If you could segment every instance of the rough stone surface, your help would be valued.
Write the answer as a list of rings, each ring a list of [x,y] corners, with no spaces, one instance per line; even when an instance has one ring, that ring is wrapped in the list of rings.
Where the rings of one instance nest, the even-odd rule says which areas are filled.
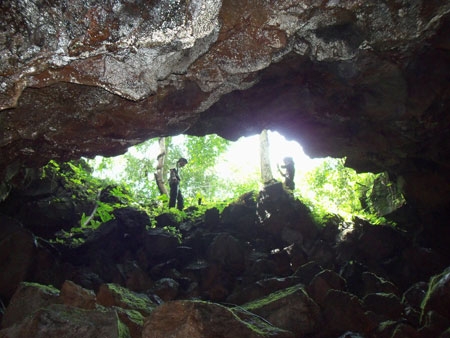
[[[278,327],[288,330],[294,333],[296,337],[302,337],[316,332],[319,327],[321,318],[319,306],[310,298],[301,285],[297,285],[287,289],[281,290],[265,297],[243,305],[242,307],[247,310],[259,315]]]
[[[58,302],[59,290],[50,286],[45,286],[37,284],[27,283],[23,282],[18,288],[11,300],[1,322],[1,327],[4,328],[9,327],[20,322],[28,316],[32,314],[36,311],[49,305]]]
[[[202,337],[306,337],[315,338],[357,336],[384,338],[401,337],[422,338],[446,336],[450,322],[448,310],[448,259],[441,261],[431,248],[421,248],[405,233],[367,225],[353,229],[356,233],[352,237],[347,226],[333,230],[318,227],[316,237],[305,236],[305,241],[274,250],[274,243],[284,243],[283,234],[258,231],[251,238],[247,229],[260,227],[250,215],[256,215],[256,207],[238,211],[249,224],[241,229],[229,226],[230,219],[219,216],[212,224],[202,217],[194,220],[187,219],[184,234],[179,240],[159,229],[144,232],[148,219],[132,209],[125,210],[113,223],[107,221],[97,234],[91,230],[79,235],[89,244],[74,246],[72,242],[55,244],[53,261],[42,259],[60,267],[59,274],[48,274],[40,256],[44,239],[35,241],[37,257],[33,257],[25,275],[18,275],[10,284],[0,284],[0,293],[4,295],[18,288],[11,299],[2,295],[1,302],[6,305],[0,331],[0,337],[41,337],[45,331],[51,336],[65,336],[53,325],[64,317],[68,322],[60,328],[90,333],[83,316],[100,316],[96,333],[108,331],[112,337],[117,318],[127,327],[131,338],[143,338],[145,316],[152,318],[144,336],[151,336],[154,328],[159,336]],[[393,242],[386,243],[386,250],[373,254],[381,260],[370,259],[369,251],[361,247],[360,239],[376,248],[383,249],[382,238],[387,238],[386,230],[395,237],[403,251],[398,255]],[[31,233],[3,216],[2,236],[24,230],[33,238]],[[16,249],[4,258],[3,264],[27,249],[29,241],[18,241]],[[320,265],[315,260],[318,256],[315,248],[325,243],[332,255],[321,255]],[[285,216],[282,209],[272,213],[272,218],[284,220]],[[412,253],[424,250],[426,254],[415,257]],[[2,276],[10,276],[8,264]],[[21,279],[34,282],[19,283]],[[305,263],[296,267],[302,259]],[[80,319],[85,324],[78,326]]]
[[[180,338],[189,337],[194,338],[221,337],[225,338],[244,337],[254,338],[259,337],[267,337],[292,338],[295,336],[290,332],[276,328],[265,322],[256,316],[249,313],[234,312],[227,308],[218,304],[195,301],[173,301],[160,306],[145,320],[142,336],[142,338],[163,338],[167,337]]]
[[[422,320],[425,320],[426,315],[428,311],[433,311],[446,318],[450,321],[450,267],[446,269],[440,274],[435,276],[430,279],[428,290],[426,295],[421,305],[422,309]]]
[[[373,330],[373,324],[365,312],[360,300],[355,296],[349,293],[337,290],[330,290],[323,301],[325,324],[326,329],[321,333],[325,336],[334,336],[342,334],[347,331],[353,331],[363,334],[366,332]]]
[[[103,311],[97,310],[85,310],[59,304],[52,304],[45,308],[38,309],[32,316],[27,317],[17,325],[1,330],[0,331],[0,338],[7,338],[13,337],[22,338],[32,337],[41,338],[57,338],[61,337],[74,338],[78,338],[81,336],[88,338],[106,337],[115,338],[129,338],[130,336],[128,329],[122,326],[114,310]]]
[[[84,156],[120,154],[128,147],[153,137],[183,133],[199,135],[217,133],[230,139],[259,132],[264,128],[274,129],[301,143],[308,154],[315,156],[347,157],[347,164],[359,170],[387,171],[402,184],[407,202],[415,208],[422,220],[430,219],[441,226],[450,204],[449,168],[450,146],[448,140],[449,120],[450,28],[450,4],[446,1],[309,1],[282,1],[236,0],[208,1],[200,0],[135,2],[116,0],[104,4],[82,0],[64,0],[38,3],[27,0],[5,1],[0,3],[0,150],[1,200],[20,179],[26,167],[40,167],[50,159],[67,160]],[[445,249],[446,242],[437,238]]]
[[[61,287],[60,296],[61,302],[66,305],[80,308],[85,309],[94,309],[96,302],[96,297],[94,292],[90,290],[85,289],[71,281],[65,281]]]
[[[26,280],[31,270],[37,251],[35,244],[35,239],[33,235],[29,230],[23,229],[21,225],[14,220],[7,217],[0,216],[1,225],[0,229],[0,267],[2,272],[0,276],[0,297],[8,299],[13,295],[17,287],[20,282]]]

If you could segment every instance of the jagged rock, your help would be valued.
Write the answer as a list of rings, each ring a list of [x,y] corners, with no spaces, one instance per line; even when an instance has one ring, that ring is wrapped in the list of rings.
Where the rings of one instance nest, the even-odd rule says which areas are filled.
[[[363,299],[363,306],[368,310],[373,312],[379,316],[380,321],[391,320],[399,320],[403,314],[404,308],[400,300],[395,294],[379,293],[367,294]]]
[[[144,321],[144,316],[139,312],[135,310],[132,310],[114,307],[115,312],[116,311],[120,321],[128,328],[131,338],[142,338],[142,332]]]
[[[179,244],[177,237],[161,229],[149,229],[144,235],[142,239],[143,243],[142,252],[145,256],[148,261],[146,265],[140,264],[144,269],[156,262],[166,261],[173,258],[177,248]]]
[[[168,301],[176,299],[177,295],[179,294],[179,290],[180,286],[178,282],[171,278],[163,278],[155,282],[155,284],[151,290],[154,293],[161,299],[164,301]]]
[[[14,220],[8,217],[0,216],[1,227],[0,228],[0,267],[2,272],[0,275],[0,297],[6,299],[10,299],[21,282],[26,280],[35,261],[37,253],[37,249],[35,245],[35,236],[28,230],[23,229],[21,225]]]
[[[266,297],[259,299],[243,305],[241,307],[264,318],[269,322],[276,326],[290,331],[294,333],[296,337],[303,337],[315,333],[319,328],[321,321],[320,307],[307,295],[302,285],[297,285],[292,287],[272,293]]]
[[[391,293],[395,295],[399,296],[399,291],[397,287],[391,282],[386,280],[379,276],[371,272],[362,272],[362,282],[364,283],[363,292],[362,294],[365,295],[376,293]]]
[[[218,209],[214,207],[215,208],[211,208],[205,211],[204,218],[204,223],[206,227],[213,227],[217,226],[220,222],[220,217],[221,217],[220,213]]]
[[[11,196],[4,203],[0,204],[0,212],[17,220],[36,235],[45,238],[53,238],[55,233],[61,230],[69,230],[74,226],[78,225],[82,213],[89,213],[93,207],[93,202],[82,199],[73,199],[73,192],[65,188],[62,179],[50,170],[40,169],[27,169],[22,184],[11,192]]]
[[[296,199],[283,188],[282,183],[278,182],[270,185],[266,185],[260,193],[257,203],[257,212],[260,222],[260,230],[269,234],[282,234],[289,230],[297,232],[301,234],[301,236],[296,235],[291,238],[283,238],[286,244],[290,245],[298,239],[302,245],[306,241],[311,241],[317,236],[318,230],[312,219],[310,212],[306,206]],[[277,218],[272,216],[277,214]],[[289,229],[284,230],[285,227]]]
[[[302,246],[297,242],[296,242],[285,248],[286,252],[288,253],[290,257],[290,262],[291,268],[294,272],[295,271],[301,266],[307,263],[308,261],[308,257]]]
[[[159,228],[162,228],[166,226],[170,226],[179,227],[180,225],[180,221],[178,220],[177,219],[176,215],[172,213],[163,213],[159,215],[155,218],[155,219]]]
[[[34,313],[34,312],[51,304],[58,303],[59,301],[59,290],[51,286],[46,286],[35,283],[22,282],[14,294],[10,301],[2,319],[1,326],[3,329],[19,323],[27,317]]]
[[[91,290],[87,290],[76,284],[71,281],[66,280],[63,284],[60,291],[59,297],[61,302],[65,305],[85,309],[95,309],[96,299],[95,293]]]
[[[96,296],[97,298],[97,303],[106,307],[116,306],[124,309],[135,310],[139,312],[144,316],[148,316],[152,312],[156,306],[149,298],[147,295],[139,293],[133,292],[119,285],[109,283],[101,286]]]
[[[363,264],[358,261],[351,260],[343,264],[340,269],[339,274],[346,280],[347,284],[347,290],[352,293],[360,297],[363,297],[364,290],[363,273],[368,271],[368,268]]]
[[[46,330],[56,338],[58,334],[68,336],[55,329],[59,316],[64,317],[67,326],[72,325],[76,331],[89,333],[92,325],[106,326],[97,328],[97,335],[107,331],[114,338],[114,329],[109,329],[108,319],[119,328],[119,337],[127,337],[128,329],[132,338],[141,338],[143,319],[142,313],[149,314],[149,307],[142,306],[143,299],[125,289],[111,287],[110,289],[120,290],[120,297],[116,294],[110,297],[108,307],[113,307],[114,311],[102,307],[96,301],[96,297],[93,291],[84,289],[70,281],[65,281],[60,291],[56,288],[35,283],[22,283],[14,295],[5,312],[1,327],[11,329],[0,331],[0,337],[21,337],[40,336]],[[105,305],[108,301],[104,291],[99,297]],[[83,316],[93,316],[93,321],[83,320]],[[77,326],[82,319],[87,327]],[[127,328],[123,327],[122,323],[117,323],[117,315]],[[61,307],[53,307],[57,304],[65,305]],[[38,323],[42,321],[43,327]]]
[[[234,287],[236,282],[235,276],[226,268],[221,264],[216,264],[208,264],[207,268],[203,272],[199,280],[200,285],[203,290],[203,298],[215,302],[219,302],[223,301],[227,298],[231,291]]]
[[[428,283],[424,282],[417,282],[409,287],[403,294],[402,301],[405,305],[418,309],[420,308],[423,301],[427,292],[428,287]]]
[[[117,338],[125,338],[130,337],[128,329],[118,320],[117,313],[113,310],[102,311],[100,310],[86,310],[59,304],[52,304],[44,308],[41,308],[17,324],[4,329],[0,331],[0,337],[5,338],[15,337],[20,338],[34,337],[39,338],[59,338],[63,336],[69,338],[79,338],[81,333],[83,337],[90,338],[106,337]]]
[[[412,285],[403,293],[402,302],[405,308],[405,317],[407,321],[416,327],[420,327],[420,314],[422,310],[420,307],[427,291],[428,287],[428,283],[424,282],[419,282]]]
[[[403,235],[391,226],[374,226],[367,222],[360,219],[355,219],[354,229],[350,232],[348,232],[344,239],[339,244],[338,251],[342,260],[351,260],[351,257],[356,255],[360,258],[360,262],[369,265],[373,262],[379,263],[378,262],[386,260],[402,252],[406,245],[406,241]]]
[[[320,336],[337,336],[342,334],[347,331],[351,331],[363,334],[373,331],[376,327],[376,323],[372,321],[364,311],[361,301],[354,295],[347,292],[336,290],[329,290],[322,304],[325,323],[325,330],[321,331]]]
[[[162,304],[145,320],[142,338],[167,338],[165,337],[182,338],[188,337],[195,338],[218,337],[229,338],[242,337],[257,338],[267,337],[288,338],[294,338],[293,334],[289,332],[275,327],[248,312],[243,313],[238,310],[229,309],[218,304],[198,301],[176,301]]]
[[[148,216],[144,211],[131,207],[123,207],[123,208],[114,209],[113,213],[117,220],[119,224],[121,230],[124,234],[124,237],[131,236],[136,239],[141,237],[144,233],[146,226],[150,225],[150,220]]]
[[[318,304],[321,305],[326,297],[328,291],[331,289],[344,291],[346,286],[345,280],[335,272],[330,270],[323,270],[314,277],[309,284],[306,289],[311,298]]]
[[[243,280],[245,284],[256,282],[263,279],[273,277],[275,276],[276,267],[274,261],[269,259],[268,255],[263,254],[259,255],[250,255],[248,265],[243,275]]]
[[[380,324],[376,332],[376,337],[379,338],[425,338],[418,330],[411,326],[407,324],[403,323],[398,323],[394,321],[388,321]]]
[[[432,276],[439,273],[448,266],[448,262],[446,258],[431,248],[421,247],[414,246],[406,249],[402,252],[402,259],[391,267],[391,269],[397,269],[401,266],[403,266],[403,274],[398,277],[396,276],[396,283],[402,287],[406,285],[409,286],[413,282],[426,281]],[[395,271],[389,271],[392,275],[396,275]]]
[[[448,268],[438,275],[433,276],[430,280],[427,292],[421,306],[422,308],[422,320],[425,320],[426,315],[429,311],[433,311],[448,319],[450,322],[450,268]]]
[[[234,237],[226,233],[222,233],[215,236],[208,248],[207,255],[208,261],[212,263],[217,263],[222,265],[231,275],[235,276],[240,275],[244,271],[245,267],[245,257],[246,249],[243,243],[242,243]]]
[[[447,330],[450,326],[450,320],[437,312],[433,311],[428,311],[426,314],[421,316],[421,321],[424,325],[419,330],[423,336],[428,337],[435,337],[439,336]]]
[[[276,276],[287,276],[291,275],[293,271],[291,265],[290,257],[287,249],[283,248],[282,250],[276,250],[272,251],[268,257],[271,260],[275,263],[275,270],[274,272]]]
[[[309,250],[307,250],[309,260],[314,261],[320,265],[325,268],[332,269],[336,266],[336,252],[334,248],[328,243],[322,240],[314,241]]]
[[[141,292],[146,290],[153,286],[153,281],[146,271],[145,271],[134,261],[127,261],[122,264],[117,264],[116,267],[120,272],[123,279],[123,283],[129,290],[137,292]]]
[[[311,261],[307,263],[306,263],[301,266],[295,271],[293,275],[299,278],[302,283],[305,284],[309,284],[314,277],[315,276],[323,270],[323,269],[317,262]]]
[[[235,229],[244,238],[253,238],[257,237],[257,232],[256,225],[257,221],[256,210],[256,203],[249,198],[247,198],[234,203],[232,203],[225,207],[221,214],[221,220],[225,227],[229,229]]]

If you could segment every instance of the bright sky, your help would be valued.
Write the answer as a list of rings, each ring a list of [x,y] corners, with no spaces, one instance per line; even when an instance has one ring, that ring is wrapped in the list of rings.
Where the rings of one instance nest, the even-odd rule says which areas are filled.
[[[250,137],[243,137],[232,144],[227,152],[224,156],[223,160],[219,162],[216,169],[222,177],[233,176],[233,173],[240,172],[243,177],[254,172],[259,172],[260,161],[259,146],[259,135],[255,135]],[[288,141],[281,135],[277,132],[269,131],[269,138],[270,156],[272,167],[272,172],[275,178],[281,180],[281,175],[278,173],[277,164],[283,165],[283,158],[288,156],[293,158],[296,169],[296,176],[306,171],[310,170],[321,163],[323,159],[311,159],[305,154],[300,144],[294,141]]]

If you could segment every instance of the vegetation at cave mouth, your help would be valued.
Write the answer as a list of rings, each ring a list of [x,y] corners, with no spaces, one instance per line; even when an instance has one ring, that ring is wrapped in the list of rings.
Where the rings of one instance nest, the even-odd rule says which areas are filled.
[[[216,163],[222,154],[228,149],[230,142],[215,135],[204,137],[187,137],[185,143],[175,143],[171,137],[166,139],[167,158],[164,172],[167,173],[170,165],[185,154],[189,154],[189,165],[183,168],[183,180],[182,187],[188,212],[168,207],[168,197],[158,191],[153,175],[156,161],[147,154],[156,141],[152,140],[137,146],[137,150],[123,155],[124,168],[120,180],[99,178],[94,175],[92,165],[96,166],[97,170],[110,170],[115,166],[111,158],[103,158],[99,161],[82,159],[65,163],[58,163],[52,160],[42,170],[42,177],[60,180],[65,189],[72,191],[72,199],[89,200],[94,207],[91,212],[82,214],[78,225],[69,231],[59,231],[56,241],[72,241],[73,245],[78,241],[82,241],[85,233],[94,230],[104,223],[114,218],[114,210],[130,206],[146,212],[152,220],[164,213],[170,213],[178,222],[190,220],[194,221],[209,209],[216,208],[220,211],[226,206],[247,192],[258,192],[261,188],[258,173],[252,173],[247,177],[235,177],[231,179],[220,176],[214,169]],[[352,169],[345,167],[345,159],[326,158],[319,165],[301,175],[301,179],[292,194],[308,207],[318,224],[325,224],[327,220],[338,215],[341,219],[350,221],[356,216],[368,219],[372,224],[386,223],[383,215],[401,206],[404,202],[402,195],[386,173],[373,174],[369,173],[358,174]],[[176,233],[176,229],[170,227],[165,230]],[[156,225],[154,220],[150,227]]]

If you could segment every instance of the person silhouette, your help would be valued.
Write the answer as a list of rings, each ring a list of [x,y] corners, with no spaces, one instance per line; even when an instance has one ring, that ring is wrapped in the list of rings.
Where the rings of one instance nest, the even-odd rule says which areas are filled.
[[[292,157],[285,157],[283,160],[284,164],[280,166],[278,166],[278,169],[281,175],[285,178],[285,182],[284,183],[287,188],[294,191],[295,187],[294,179],[295,173],[295,166]],[[280,170],[284,168],[284,171]]]
[[[183,167],[188,163],[187,159],[182,157],[177,162],[175,168],[170,169],[169,184],[170,189],[169,198],[169,209],[176,206],[179,210],[183,210],[184,206],[184,198],[179,188],[179,184],[181,180],[180,176],[179,169]]]

